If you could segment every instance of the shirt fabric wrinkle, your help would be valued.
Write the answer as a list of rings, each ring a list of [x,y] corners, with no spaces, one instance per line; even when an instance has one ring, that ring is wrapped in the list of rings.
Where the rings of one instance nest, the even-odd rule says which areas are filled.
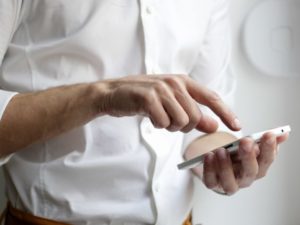
[[[197,0],[181,1],[167,0],[163,1],[149,0],[85,0],[0,0],[0,18],[8,13],[13,18],[19,18],[15,24],[5,28],[8,35],[0,35],[0,119],[8,103],[17,92],[38,91],[57,86],[110,79],[128,75],[147,74],[185,74],[191,76],[197,82],[211,87],[230,102],[235,84],[228,69],[230,53],[229,37],[222,33],[228,31],[227,16],[227,0]],[[156,129],[148,118],[137,116],[116,118],[108,116],[103,116],[92,121],[83,126],[42,143],[35,144],[1,161],[4,166],[7,196],[16,208],[33,213],[36,215],[77,225],[110,225],[114,224],[141,225],[151,224],[160,225],[180,225],[191,211],[194,188],[192,172],[177,170],[177,164],[183,161],[183,153],[188,144],[203,133],[196,131],[185,134],[178,132],[172,133],[162,129]],[[7,21],[0,19],[0,29],[5,26]],[[220,121],[220,129],[229,131]],[[214,117],[213,112],[203,110]]]

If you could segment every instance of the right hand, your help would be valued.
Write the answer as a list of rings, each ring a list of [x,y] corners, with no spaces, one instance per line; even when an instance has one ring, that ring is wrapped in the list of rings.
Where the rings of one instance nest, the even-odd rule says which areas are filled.
[[[105,81],[106,86],[106,90],[104,95],[100,102],[99,111],[100,114],[106,114],[119,117],[123,116],[138,115],[148,116],[151,120],[154,126],[158,128],[165,128],[170,131],[177,131],[188,132],[195,128],[201,131],[209,133],[216,131],[218,124],[214,119],[202,113],[197,105],[199,103],[208,107],[232,130],[239,130],[240,126],[236,117],[216,93],[203,86],[198,84],[186,75],[140,75],[138,76],[128,76],[123,78]]]

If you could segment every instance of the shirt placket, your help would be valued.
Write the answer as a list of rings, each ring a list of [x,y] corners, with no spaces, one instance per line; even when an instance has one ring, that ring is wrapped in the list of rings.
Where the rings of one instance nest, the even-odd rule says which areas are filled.
[[[153,74],[158,73],[157,68],[157,34],[156,30],[157,26],[155,25],[156,17],[156,10],[155,5],[153,0],[141,0],[141,16],[144,34],[145,60],[144,58],[145,62],[146,70],[147,74]]]
[[[159,74],[158,68],[157,47],[158,49],[157,42],[158,44],[157,35],[156,14],[156,10],[155,5],[153,0],[140,0],[140,5],[141,17],[144,34],[144,40],[145,56],[144,61],[146,69],[146,73],[149,75],[154,74]],[[157,219],[156,224],[160,224],[160,215],[162,210],[160,206],[160,202],[159,198],[160,192],[160,186],[158,181],[156,177],[159,160],[159,156],[153,147],[152,143],[155,139],[153,135],[154,128],[148,119],[145,118],[141,124],[142,135],[144,140],[146,141],[148,145],[151,149],[152,154],[154,154],[154,159],[155,161],[153,165],[154,166],[153,170],[152,179],[152,191],[156,208],[157,214]]]

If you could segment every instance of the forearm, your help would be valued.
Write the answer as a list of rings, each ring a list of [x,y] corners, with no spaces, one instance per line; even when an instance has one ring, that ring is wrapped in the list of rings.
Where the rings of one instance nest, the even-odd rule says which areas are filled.
[[[81,84],[69,86],[64,86],[33,93],[19,94],[12,98],[6,109],[0,122],[0,157],[17,151],[34,143],[45,140],[84,124],[89,121],[98,116],[98,101],[100,100],[101,90],[104,89],[104,84],[100,83],[95,84]]]
[[[108,80],[96,83],[59,87],[35,93],[21,94],[17,95],[11,100],[6,109],[0,122],[0,156],[9,154],[39,141],[42,141],[60,134],[85,123],[100,115],[109,115],[118,117],[123,116],[141,115],[149,117],[153,123],[158,128],[165,128],[170,131],[179,131],[188,132],[195,129],[208,133],[214,132],[218,126],[216,121],[200,111],[196,103],[205,105],[213,110],[228,127],[233,130],[239,130],[240,126],[235,116],[216,93],[203,86],[197,84],[187,76],[181,75],[168,75],[150,76],[141,75],[137,76],[128,76],[123,78],[112,80]]]

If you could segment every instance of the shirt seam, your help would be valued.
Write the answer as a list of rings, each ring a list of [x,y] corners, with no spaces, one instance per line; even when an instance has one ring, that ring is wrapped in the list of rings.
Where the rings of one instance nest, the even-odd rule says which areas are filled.
[[[45,141],[43,144],[43,149],[41,149],[42,153],[43,162],[42,163],[39,172],[39,185],[41,196],[41,202],[40,200],[41,205],[38,206],[39,210],[41,210],[40,214],[47,218],[48,214],[47,204],[46,195],[45,170],[46,154],[47,146]],[[30,34],[27,21],[26,20],[23,22],[25,30],[26,37],[27,35],[28,44],[25,49],[25,57],[27,61],[29,69],[29,71],[31,79],[31,87],[32,91],[35,91],[36,89],[34,77],[34,69],[35,67],[33,62],[30,57],[30,51],[32,46],[33,40]]]
[[[25,57],[27,61],[29,69],[31,80],[31,88],[33,91],[36,90],[35,88],[34,73],[34,64],[30,58],[30,52],[32,45],[32,38],[30,34],[28,26],[27,21],[25,21],[23,22],[24,26],[26,35],[27,36],[28,44],[25,49]]]
[[[14,20],[12,24],[13,25],[13,29],[11,33],[10,34],[10,40],[12,40],[14,34],[17,29],[18,26],[17,26],[19,18],[20,14],[19,16],[23,2],[22,0],[18,1],[17,2],[17,6],[15,7]]]

